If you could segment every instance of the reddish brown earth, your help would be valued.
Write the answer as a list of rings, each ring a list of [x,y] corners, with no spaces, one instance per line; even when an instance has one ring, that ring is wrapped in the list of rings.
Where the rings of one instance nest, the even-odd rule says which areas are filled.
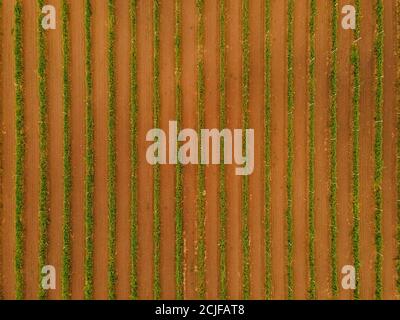
[[[26,165],[25,178],[25,247],[25,285],[26,299],[37,299],[39,285],[39,227],[38,219],[39,213],[39,112],[38,84],[37,65],[38,57],[37,34],[37,24],[38,26],[37,12],[38,8],[35,2],[29,1],[24,1],[24,55],[25,61],[24,65],[25,71],[25,114],[26,156],[25,161]],[[16,154],[14,150],[12,154]]]
[[[287,298],[287,230],[285,212],[287,206],[286,179],[287,152],[287,1],[271,1],[272,72],[271,77],[272,99],[271,132],[272,157],[271,214],[273,299]],[[153,9],[151,1],[138,1],[138,86],[139,105],[138,138],[139,153],[138,184],[138,228],[139,250],[138,255],[139,295],[141,299],[153,299],[153,169],[146,161],[146,133],[153,128],[152,100],[153,96]],[[309,6],[307,1],[295,1],[295,49],[294,53],[295,95],[294,241],[294,282],[296,299],[306,298],[309,278],[308,255],[308,100],[307,85],[309,48],[308,37]],[[331,299],[328,181],[329,177],[329,73],[331,4],[326,1],[317,1],[318,9],[316,39],[316,111],[315,214],[316,232],[315,255],[317,292],[320,299]],[[375,96],[375,62],[373,48],[375,25],[374,3],[362,1],[361,65],[360,148],[361,253],[361,298],[374,299],[375,282],[374,265],[375,258],[373,181],[374,163],[373,157]],[[251,271],[251,299],[265,298],[264,165],[263,157],[264,117],[264,0],[251,0],[250,6],[250,126],[255,129],[255,170],[250,179],[250,211],[249,216]],[[107,51],[108,14],[106,1],[95,0],[93,4],[93,62],[95,133],[95,235],[94,240],[95,262],[94,279],[96,299],[107,299],[108,223],[107,180],[107,122],[108,118]],[[129,112],[130,92],[130,26],[128,1],[116,0],[117,34],[116,47],[117,119],[117,299],[129,299],[130,251],[130,132]],[[32,1],[24,0],[25,127],[26,131],[25,275],[27,300],[37,298],[39,274],[38,265],[38,225],[39,163],[37,51],[37,9]],[[15,104],[13,38],[13,0],[3,2],[2,18],[1,119],[3,144],[1,152],[4,171],[2,176],[1,249],[0,271],[4,298],[15,299],[14,252],[15,248]],[[84,171],[85,123],[84,104],[85,90],[84,1],[70,1],[72,106],[71,116],[73,181],[72,226],[72,298],[83,299],[84,241]],[[396,114],[394,85],[395,72],[394,42],[396,38],[394,0],[385,0],[385,30],[384,195],[383,233],[384,239],[383,291],[386,299],[395,299],[396,214],[395,147]],[[61,23],[58,19],[57,30],[48,32],[49,170],[50,192],[49,263],[57,267],[57,291],[50,292],[49,299],[59,299],[61,291],[62,215],[62,75]],[[338,103],[338,256],[339,286],[341,281],[341,267],[353,263],[351,237],[352,224],[351,195],[352,142],[351,137],[352,102],[350,55],[353,33],[339,26]],[[228,129],[242,128],[242,109],[241,84],[242,78],[241,1],[226,0],[227,57],[226,84]],[[162,299],[175,298],[175,169],[173,165],[161,166],[161,277]],[[235,165],[229,165],[226,172],[228,209],[227,236],[228,296],[232,299],[241,299],[243,274],[241,233],[242,227],[241,197],[242,178],[235,175]],[[195,1],[182,0],[182,52],[183,128],[197,128],[196,72],[197,56]],[[219,127],[219,23],[218,2],[205,1],[205,40],[206,128]],[[175,120],[174,43],[174,1],[161,1],[161,93],[161,128],[167,131],[169,121]],[[184,172],[184,291],[186,299],[197,299],[196,251],[196,219],[197,167],[185,166]],[[219,225],[218,166],[206,166],[206,298],[218,299],[218,235]],[[340,289],[340,299],[351,299],[353,293]],[[52,0],[59,14],[61,0]],[[338,10],[347,2],[342,0]]]
[[[241,65],[242,61],[241,42],[241,7],[239,1],[227,1],[227,15],[226,19],[227,31],[226,41],[227,45],[226,60],[227,65],[226,76],[227,114],[227,126],[229,129],[238,128],[242,128],[241,103]],[[231,165],[226,167],[227,191],[227,205],[228,209],[227,218],[227,255],[228,297],[231,299],[240,299],[242,296],[242,262],[241,223],[241,195],[242,181],[241,177],[235,175],[235,166]]]
[[[80,1],[70,1],[70,15],[71,37],[71,42],[74,44],[71,49],[71,87],[72,92],[71,119],[72,141],[72,173],[73,177],[72,194],[73,201],[72,204],[72,240],[72,282],[71,286],[73,299],[83,299],[84,277],[85,240],[84,219],[84,187],[85,165],[84,159],[85,149],[85,111],[84,107],[85,99],[85,65],[84,58],[85,54],[84,33],[84,3]]]
[[[138,199],[140,199],[138,206],[138,235],[139,241],[138,264],[138,273],[140,274],[139,285],[139,297],[142,299],[151,299],[153,296],[152,290],[153,286],[153,277],[152,250],[153,246],[152,237],[152,219],[153,215],[152,192],[152,167],[147,164],[145,156],[146,150],[148,144],[145,139],[147,131],[152,128],[152,58],[152,39],[148,35],[152,34],[152,7],[150,2],[139,1],[138,4],[138,42],[142,44],[138,46],[138,61],[143,61],[138,64],[138,92],[139,100],[138,143],[139,162],[138,171]]]
[[[93,18],[92,28],[93,50],[92,54],[93,62],[93,102],[95,129],[95,172],[94,213],[94,299],[107,299],[108,277],[107,271],[108,267],[108,207],[107,184],[107,159],[108,115],[108,98],[107,90],[108,86],[107,69],[107,38],[108,22],[107,1],[92,1]]]
[[[286,184],[285,180],[287,155],[287,92],[286,87],[287,79],[285,75],[287,70],[286,51],[286,28],[287,30],[286,6],[287,0],[283,1],[273,1],[271,4],[271,10],[276,13],[271,15],[272,50],[271,73],[272,109],[271,120],[272,148],[271,153],[272,157],[271,208],[272,252],[272,273],[273,299],[284,299],[287,297],[286,258],[286,221],[285,217],[286,199]]]
[[[328,150],[329,136],[328,124],[329,122],[329,63],[331,43],[330,30],[330,24],[331,16],[329,8],[330,2],[317,1],[317,8],[318,12],[317,16],[316,43],[316,81],[318,84],[318,88],[316,92],[315,119],[315,146],[316,150],[315,157],[315,230],[315,252],[316,272],[317,294],[319,299],[326,299],[330,298],[330,275],[331,275],[329,250],[326,249],[330,247],[329,230],[330,223],[329,210],[328,185],[329,177],[329,154]]]

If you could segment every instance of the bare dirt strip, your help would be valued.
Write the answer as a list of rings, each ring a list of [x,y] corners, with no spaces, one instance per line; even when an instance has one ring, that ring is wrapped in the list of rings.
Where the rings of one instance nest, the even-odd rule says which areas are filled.
[[[227,31],[226,42],[227,40],[226,64],[227,62],[226,78],[227,82],[226,86],[227,102],[227,124],[229,129],[242,128],[241,101],[241,72],[242,68],[241,23],[241,2],[229,0],[227,3],[227,14],[226,19]],[[227,206],[228,210],[227,217],[227,263],[228,285],[228,295],[229,299],[240,299],[242,296],[242,257],[241,230],[241,177],[235,175],[235,165],[226,167],[227,191]]]
[[[116,44],[115,48],[116,56],[116,68],[117,98],[116,115],[117,119],[116,134],[117,162],[117,224],[117,254],[116,258],[117,278],[117,299],[129,299],[130,293],[130,197],[130,137],[130,67],[130,29],[129,1],[123,0],[118,0],[115,2],[116,14]]]
[[[271,158],[272,162],[271,173],[272,180],[271,185],[271,221],[272,243],[272,273],[273,299],[285,299],[287,295],[286,274],[286,237],[285,229],[286,188],[285,185],[287,150],[287,113],[286,102],[287,98],[286,55],[286,39],[287,21],[286,14],[287,0],[283,1],[271,1],[271,31],[272,35],[271,86],[272,97],[271,104],[272,111],[271,118],[271,125],[272,143]]]
[[[152,177],[152,167],[146,163],[146,151],[148,144],[146,141],[146,132],[152,128],[152,60],[149,58],[152,57],[152,5],[150,1],[138,1],[138,15],[137,19],[138,29],[138,94],[139,100],[138,143],[139,158],[138,171],[138,197],[139,201],[138,208],[138,239],[139,243],[138,256],[139,294],[139,298],[144,299],[152,299],[153,260],[152,243],[152,216],[153,218],[152,203],[153,186]]]
[[[397,221],[396,214],[396,178],[395,174],[396,168],[396,107],[395,91],[396,71],[396,59],[395,54],[396,32],[396,21],[394,1],[384,0],[385,10],[385,67],[384,98],[385,102],[384,107],[384,175],[383,189],[384,203],[383,228],[384,238],[383,293],[384,299],[394,299],[396,290],[395,284],[396,282],[396,257],[397,253],[396,240],[396,225]]]
[[[161,245],[161,294],[162,299],[175,299],[175,293],[175,200],[175,166],[171,165],[161,166],[161,181],[162,191],[160,195],[161,211],[161,234],[162,238]],[[174,1],[161,1],[161,27],[160,48],[161,54],[160,58],[161,72],[160,76],[161,84],[161,128],[168,134],[169,121],[175,120],[175,95],[174,68],[175,64],[174,55],[174,19],[175,10]]]
[[[85,93],[85,64],[84,59],[85,55],[84,32],[84,1],[69,1],[70,9],[70,21],[71,49],[71,71],[70,69],[72,95],[71,96],[71,121],[72,143],[72,200],[72,282],[71,287],[73,299],[83,299],[84,277],[85,234],[84,225],[84,181],[85,167],[84,163],[85,139],[85,111],[84,107]]]
[[[341,278],[340,271],[344,265],[352,265],[353,258],[352,257],[351,234],[352,230],[351,189],[352,151],[351,129],[352,111],[352,105],[351,94],[352,90],[350,56],[350,50],[353,39],[353,34],[351,30],[344,30],[339,23],[338,34],[339,41],[338,60],[338,76],[337,117],[338,129],[337,152],[337,173],[338,181],[337,204],[337,224],[338,228],[337,247],[337,252],[339,275],[339,282]],[[344,291],[339,283],[339,295],[340,299],[351,299],[352,295],[349,290]],[[339,8],[342,8],[347,2],[343,1],[339,1]]]
[[[39,263],[38,259],[39,255],[38,251],[39,247],[38,211],[39,191],[39,110],[38,89],[38,77],[37,73],[38,59],[37,31],[38,21],[38,9],[36,2],[28,1],[23,1],[24,37],[24,42],[25,94],[25,132],[26,136],[25,181],[25,277],[25,299],[37,299],[37,294],[39,286]]]
[[[295,139],[294,143],[295,153],[294,180],[294,208],[293,212],[294,226],[294,290],[296,299],[306,299],[309,281],[308,272],[308,156],[309,152],[308,137],[308,88],[307,84],[308,76],[308,41],[309,35],[308,31],[309,1],[295,1],[295,19],[294,26],[295,30],[294,39],[294,62],[295,84]]]
[[[1,76],[2,94],[1,104],[3,117],[3,149],[2,151],[4,172],[10,173],[15,172],[15,110],[14,112],[15,100],[14,71],[15,69],[13,49],[13,37],[12,32],[14,24],[14,18],[13,13],[15,1],[13,0],[3,2],[2,23],[3,38],[2,45],[2,72]],[[2,281],[3,294],[5,299],[15,299],[15,274],[14,269],[15,231],[14,215],[15,213],[15,199],[14,174],[4,174],[2,182],[3,184],[3,213],[1,221],[2,251],[1,253]]]
[[[189,1],[182,1],[182,60],[183,116],[182,127],[196,129],[197,125],[196,90],[196,55],[197,51],[196,42],[196,13],[195,2]],[[184,266],[184,295],[186,299],[193,299],[197,298],[196,288],[195,259],[195,238],[196,232],[195,228],[196,220],[196,206],[197,184],[197,170],[195,166],[189,165],[184,168],[184,250],[184,257],[185,261]]]
[[[374,77],[375,71],[375,64],[373,47],[374,41],[375,24],[376,16],[375,18],[374,2],[367,1],[362,3],[362,16],[361,35],[362,39],[360,43],[361,65],[361,94],[360,117],[360,190],[361,211],[360,216],[360,230],[361,290],[361,299],[373,299],[375,288],[375,276],[374,263],[375,259],[374,226],[374,210],[373,187],[374,163],[373,157],[374,137],[375,91]]]
[[[62,28],[59,22],[58,29],[47,31],[48,55],[47,79],[48,97],[48,115],[49,133],[48,137],[49,149],[49,165],[48,169],[50,197],[50,202],[48,236],[49,245],[48,250],[48,264],[53,266],[58,270],[58,274],[61,275],[61,259],[62,245],[63,201],[63,143],[59,143],[63,140],[63,115],[62,68]],[[49,299],[61,299],[61,277],[58,275],[56,283],[56,290],[49,291]],[[61,13],[61,0],[52,0],[49,4],[54,5],[57,12]]]
[[[330,247],[329,232],[330,221],[329,214],[328,183],[329,183],[329,155],[328,151],[329,141],[329,133],[328,129],[329,117],[329,63],[331,40],[330,34],[331,26],[331,3],[327,1],[317,1],[316,56],[316,78],[317,88],[316,92],[315,135],[315,145],[316,149],[315,160],[315,247],[316,282],[318,299],[329,299],[331,291],[330,286],[330,276],[331,272],[329,252],[328,248]]]
[[[264,204],[264,153],[263,148],[256,148],[254,156],[255,164],[254,171],[250,178],[250,210],[249,219],[250,241],[251,247],[250,247],[251,299],[264,299],[265,295],[265,254]],[[263,66],[264,56],[264,1],[260,0],[250,1],[250,96],[250,128],[255,129],[255,144],[262,146],[264,139],[264,70]]]
[[[95,127],[95,177],[94,208],[94,299],[107,299],[107,291],[108,243],[108,218],[107,173],[107,148],[108,108],[107,99],[108,95],[107,90],[107,63],[106,59],[107,47],[107,34],[108,28],[107,24],[108,18],[107,1],[92,1],[93,19],[92,39],[93,43],[93,103]]]
[[[218,115],[220,106],[219,99],[219,6],[218,1],[205,1],[205,84],[206,88],[205,99],[206,106],[205,117],[206,128],[219,128],[219,117]],[[206,201],[206,266],[207,292],[207,299],[218,299],[219,278],[218,257],[219,213],[219,204],[218,185],[219,173],[218,166],[211,165],[206,167],[205,173],[206,177],[206,190],[207,194]]]

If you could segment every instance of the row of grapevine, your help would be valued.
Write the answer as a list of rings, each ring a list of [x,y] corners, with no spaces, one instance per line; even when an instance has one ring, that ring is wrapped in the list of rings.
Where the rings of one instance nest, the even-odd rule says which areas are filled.
[[[139,104],[138,103],[137,63],[137,0],[130,0],[130,7],[131,33],[131,57],[130,66],[131,70],[130,79],[130,119],[131,141],[130,145],[131,149],[131,178],[130,183],[131,193],[130,224],[131,228],[130,253],[130,297],[134,300],[138,299],[138,276],[137,272],[138,248],[138,187],[137,179],[138,175],[138,150],[137,139],[138,133],[137,129]]]
[[[161,295],[160,270],[160,256],[161,234],[160,198],[160,165],[156,164],[153,169],[153,296],[156,300],[160,299]],[[160,128],[160,110],[161,106],[160,93],[160,0],[153,0],[153,81],[153,128]]]
[[[315,151],[315,108],[316,86],[315,72],[316,54],[316,42],[315,38],[317,9],[317,4],[316,0],[310,0],[310,12],[311,10],[309,25],[309,63],[308,78],[309,116],[309,139],[308,137],[309,151],[308,178],[309,189],[308,192],[308,200],[309,204],[308,213],[308,260],[309,274],[308,295],[309,299],[314,300],[317,298],[316,283],[315,256]]]
[[[38,36],[39,58],[38,72],[39,84],[39,145],[40,157],[39,172],[40,178],[39,211],[39,271],[47,264],[48,246],[49,203],[49,193],[48,170],[48,116],[47,93],[47,47],[45,31],[41,25],[42,16],[39,14],[38,23]],[[47,295],[47,291],[42,288],[41,279],[39,279],[39,299],[46,299]],[[44,7],[44,0],[38,0],[38,9]]]
[[[93,278],[94,266],[94,169],[95,165],[94,134],[93,92],[92,61],[92,35],[91,31],[92,23],[92,13],[91,0],[85,0],[85,51],[85,83],[86,87],[85,108],[85,133],[86,137],[85,146],[85,205],[84,209],[85,213],[85,253],[84,272],[85,276],[84,293],[85,299],[92,299],[94,288]]]
[[[69,5],[67,0],[63,0],[62,5],[62,36],[63,58],[63,143],[63,168],[64,172],[63,181],[63,239],[62,262],[62,297],[66,300],[71,298],[71,276],[72,268],[71,264],[72,244],[71,234],[72,220],[71,202],[72,198],[71,194],[72,190],[72,174],[71,151],[71,92],[70,69],[70,44],[69,21]]]
[[[337,190],[338,186],[337,169],[337,79],[338,51],[338,19],[339,15],[338,6],[338,0],[332,0],[331,33],[330,75],[330,95],[329,118],[329,136],[330,134],[329,155],[330,168],[329,177],[329,202],[330,224],[330,256],[331,278],[331,292],[333,298],[337,298],[338,294],[337,250]]]
[[[360,124],[360,59],[359,40],[361,36],[361,7],[360,0],[356,0],[356,28],[354,32],[354,39],[351,51],[351,61],[353,70],[352,79],[353,84],[352,93],[352,140],[353,144],[352,159],[352,204],[353,220],[352,243],[353,257],[356,274],[356,288],[354,291],[354,298],[359,300],[360,296],[360,251],[360,186],[360,144],[359,140]]]
[[[116,37],[115,26],[116,21],[115,12],[115,4],[114,0],[108,0],[108,52],[107,56],[108,64],[108,145],[108,226],[109,232],[108,237],[108,295],[109,299],[116,299],[116,282],[117,278],[116,271],[116,217],[117,213],[116,200],[116,90],[115,67],[115,41]]]
[[[197,235],[196,258],[197,280],[197,284],[196,288],[199,299],[204,299],[206,291],[205,266],[205,258],[206,254],[205,241],[205,205],[206,201],[205,178],[205,164],[198,164],[197,183]],[[205,85],[204,62],[204,34],[205,30],[204,11],[204,0],[196,0],[197,16],[198,25],[197,26],[197,108],[198,118],[197,122],[198,132],[203,128],[205,128]],[[199,149],[199,154],[202,154],[202,149],[203,147],[200,142]]]
[[[24,290],[25,286],[24,279],[24,196],[24,172],[25,150],[24,110],[25,105],[24,98],[24,73],[23,50],[23,8],[21,0],[17,0],[15,5],[14,12],[15,23],[14,30],[14,47],[15,69],[16,104],[16,163],[15,190],[16,212],[15,210],[16,236],[15,267],[16,271],[16,298],[20,300],[24,299]]]
[[[376,280],[375,295],[375,299],[382,299],[382,279],[383,257],[382,214],[383,216],[383,197],[382,188],[384,163],[383,162],[383,114],[384,92],[384,8],[382,0],[377,0],[375,9],[376,13],[376,22],[377,26],[375,44],[376,72],[376,85],[375,108],[375,131],[374,154],[375,167],[374,170],[374,190],[375,212],[375,244],[376,248],[375,271],[375,282]]]
[[[294,299],[294,286],[293,263],[294,242],[293,209],[293,182],[294,160],[294,117],[295,103],[294,99],[295,95],[294,80],[294,64],[293,60],[294,56],[294,12],[295,0],[288,0],[288,26],[287,49],[288,87],[288,99],[287,103],[288,121],[287,133],[288,137],[287,174],[286,180],[287,198],[286,220],[287,228],[287,273],[288,299]]]
[[[224,139],[220,146],[221,162],[219,169],[219,184],[218,188],[219,192],[219,298],[225,301],[228,297],[227,286],[227,255],[226,251],[227,231],[227,202],[226,179],[226,168],[224,164]],[[226,18],[226,0],[219,0],[219,80],[219,122],[220,130],[225,129],[227,124],[226,113]]]
[[[0,135],[0,222],[3,218],[3,164],[3,135]],[[3,116],[3,112],[2,105],[0,105],[0,126],[2,130]],[[2,7],[3,5],[2,0],[0,0],[0,25],[2,25],[2,20],[3,16],[2,11]],[[4,299],[3,298],[3,288],[2,281],[0,281],[0,300]],[[2,66],[3,62],[2,57],[2,52],[0,52],[0,72],[2,72]],[[2,232],[0,228],[0,252],[2,252]],[[3,278],[2,271],[2,262],[0,262],[0,280],[4,279]],[[0,33],[0,43],[2,40],[2,33]]]
[[[176,179],[175,192],[175,233],[176,231],[175,240],[175,272],[176,294],[176,298],[180,300],[184,299],[184,254],[183,215],[183,168],[182,164],[177,164],[175,175]],[[178,130],[180,132],[182,125],[182,75],[182,41],[181,37],[182,33],[182,0],[175,0],[175,41],[174,45],[175,55],[175,111]]]
[[[250,35],[249,14],[249,7],[250,3],[249,0],[242,0],[242,81],[241,90],[242,98],[242,112],[243,124],[242,124],[244,132],[249,128],[250,116],[249,102],[250,92],[249,88],[250,82],[250,44],[249,39]],[[241,236],[242,240],[242,252],[243,274],[242,285],[243,299],[250,299],[250,248],[249,225],[249,176],[243,176],[242,181],[242,209],[241,207],[242,215],[242,232]],[[243,150],[245,150],[246,142],[246,137],[243,140]]]
[[[265,233],[265,297],[268,301],[272,299],[272,266],[271,237],[271,55],[272,57],[271,48],[271,0],[265,0],[265,32],[264,57],[265,61],[264,78],[264,110],[265,114],[264,117],[264,164],[265,168],[264,175],[264,189],[265,197],[264,195]]]

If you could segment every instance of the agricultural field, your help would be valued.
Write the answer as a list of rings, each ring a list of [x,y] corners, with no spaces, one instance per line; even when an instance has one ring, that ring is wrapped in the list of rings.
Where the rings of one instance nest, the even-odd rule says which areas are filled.
[[[0,0],[0,298],[8,300],[61,299],[179,299],[341,300],[400,299],[400,0]],[[225,129],[234,139],[221,139],[213,148],[221,154],[218,162],[208,151],[211,142],[202,138],[203,129]],[[53,288],[42,285],[47,272],[55,275]],[[50,17],[54,7],[54,25],[44,29],[43,20]],[[189,145],[194,134],[197,142],[192,149]],[[161,132],[166,133],[164,148]]]

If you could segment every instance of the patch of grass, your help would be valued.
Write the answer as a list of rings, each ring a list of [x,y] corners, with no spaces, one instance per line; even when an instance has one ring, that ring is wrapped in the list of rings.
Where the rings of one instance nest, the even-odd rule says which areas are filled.
[[[161,233],[160,199],[160,165],[156,164],[153,169],[153,298],[158,301],[161,297],[160,269]],[[153,128],[160,128],[160,110],[161,106],[160,91],[160,0],[153,0],[153,81]]]
[[[92,66],[92,36],[91,32],[92,20],[92,13],[91,0],[85,0],[85,47],[86,51],[85,56],[85,82],[86,86],[85,109],[86,134],[85,151],[85,232],[85,257],[84,270],[85,276],[84,295],[86,300],[89,300],[93,298],[94,285],[93,281],[94,263],[94,204],[94,178],[95,166],[94,159],[95,155],[94,146],[94,125],[93,102],[93,89]]]
[[[295,95],[294,80],[294,61],[293,63],[294,55],[294,10],[295,0],[288,0],[288,27],[287,50],[288,76],[288,122],[288,127],[287,131],[288,137],[288,149],[286,186],[287,194],[286,222],[287,226],[287,273],[288,299],[290,300],[294,298],[294,288],[293,261],[294,241],[293,210],[293,180],[294,158],[294,119],[295,103],[294,99]]]
[[[376,85],[375,108],[375,131],[374,154],[374,160],[375,164],[374,173],[374,190],[375,212],[375,244],[376,248],[375,271],[375,279],[376,283],[375,292],[375,297],[378,301],[382,299],[383,291],[382,275],[383,263],[383,243],[382,226],[383,204],[383,194],[382,189],[384,162],[383,157],[383,115],[384,93],[384,6],[382,0],[376,0],[376,5],[375,9],[376,15],[376,24],[377,26],[375,44],[376,72]]]
[[[14,29],[14,40],[15,76],[16,100],[15,108],[16,116],[16,165],[15,188],[15,193],[16,209],[15,213],[16,241],[15,261],[16,281],[16,296],[17,300],[23,300],[25,295],[24,268],[24,196],[25,192],[24,187],[25,138],[24,121],[24,110],[25,106],[24,97],[24,77],[23,46],[23,8],[21,0],[17,0],[15,4],[14,11],[15,26]]]
[[[45,31],[41,25],[41,23],[43,16],[39,13],[38,26],[38,36],[39,58],[38,70],[39,86],[39,146],[40,156],[39,173],[40,177],[39,206],[39,272],[47,264],[48,248],[48,236],[49,214],[49,193],[48,170],[48,116],[47,93],[47,41]],[[40,275],[39,284],[39,299],[47,299],[47,291],[42,288]],[[39,11],[45,4],[44,0],[37,0]]]
[[[138,134],[138,114],[139,104],[138,100],[137,59],[137,0],[130,0],[130,7],[131,31],[131,59],[130,63],[131,71],[130,77],[131,77],[130,103],[131,107],[130,110],[131,144],[131,196],[131,231],[130,256],[131,260],[130,267],[130,296],[132,300],[138,300],[138,269],[137,271],[138,250],[138,185],[137,181],[138,177],[138,146],[137,142]]]
[[[198,164],[197,183],[197,234],[196,257],[197,281],[197,286],[196,288],[199,300],[205,299],[206,290],[205,267],[205,257],[206,253],[205,242],[205,206],[206,200],[205,177],[205,164]],[[205,30],[204,11],[204,0],[196,0],[197,16],[198,25],[197,26],[197,94],[198,132],[205,127],[205,85],[204,62],[204,34]],[[203,146],[199,142],[199,154],[202,154]]]
[[[109,230],[108,247],[108,298],[112,300],[116,299],[116,282],[117,278],[116,267],[116,217],[117,213],[116,200],[116,91],[115,68],[115,47],[116,35],[115,26],[116,22],[115,11],[115,4],[114,0],[108,0],[108,53],[107,57],[108,63],[108,138],[108,226]]]
[[[72,245],[71,234],[72,230],[71,211],[72,174],[71,151],[71,92],[70,69],[70,46],[69,15],[69,5],[67,0],[63,0],[62,5],[62,34],[63,56],[63,137],[64,141],[63,146],[63,165],[64,169],[63,202],[63,241],[62,264],[62,295],[63,299],[67,300],[71,299],[71,276],[72,268],[71,263]]]
[[[184,186],[183,177],[183,166],[179,162],[176,166],[175,177],[176,177],[175,196],[175,265],[176,300],[184,300],[184,246],[183,225],[184,221],[183,202],[183,190]],[[182,41],[181,37],[182,33],[182,0],[175,0],[175,34],[174,38],[175,54],[175,109],[178,132],[181,130],[182,122],[182,82],[181,84],[182,76]]]
[[[249,7],[250,3],[249,0],[242,0],[242,107],[243,127],[244,133],[249,127],[250,117],[249,100],[250,92],[249,88],[250,80],[250,44],[249,39],[250,35],[249,12]],[[242,230],[241,234],[242,240],[243,277],[242,289],[243,299],[246,300],[250,299],[250,248],[249,225],[248,221],[249,219],[249,176],[243,176],[242,181]],[[245,150],[246,142],[246,137],[243,140],[243,150]]]
[[[224,162],[224,151],[225,141],[222,139],[220,147],[221,161],[219,168],[219,298],[223,300],[228,299],[227,282],[227,256],[226,252],[227,230],[227,202],[226,179],[226,170]],[[226,5],[225,0],[219,0],[219,104],[219,121],[220,131],[227,127],[226,108]]]
[[[308,103],[309,121],[309,139],[308,137],[309,151],[308,178],[309,189],[308,192],[308,200],[309,204],[308,213],[308,259],[309,273],[308,296],[310,300],[317,300],[316,276],[315,255],[315,151],[315,108],[316,86],[315,70],[316,50],[316,43],[315,36],[316,28],[317,6],[316,0],[310,0],[310,12],[311,10],[309,25],[309,46],[308,87],[308,93],[309,99]]]
[[[361,5],[360,0],[356,0],[356,28],[354,32],[354,39],[351,51],[351,62],[353,71],[352,78],[353,85],[352,92],[352,115],[352,141],[353,145],[352,158],[352,205],[353,219],[352,242],[352,246],[354,265],[356,273],[356,288],[354,291],[354,299],[359,300],[360,298],[360,247],[359,243],[360,239],[360,160],[360,145],[359,141],[360,123],[360,80],[360,59],[359,40],[361,36]]]
[[[331,42],[330,69],[330,95],[329,118],[329,133],[330,137],[329,150],[329,161],[330,165],[329,180],[329,203],[330,225],[330,253],[331,275],[331,293],[333,298],[337,299],[339,290],[338,285],[337,246],[337,189],[338,185],[337,176],[337,79],[338,53],[338,20],[339,16],[338,5],[338,0],[332,0],[331,33]]]
[[[264,57],[265,61],[264,80],[264,97],[265,101],[264,112],[265,112],[264,119],[264,162],[265,169],[264,174],[264,193],[265,204],[264,208],[265,220],[265,264],[266,268],[265,273],[265,297],[268,301],[272,299],[272,266],[271,235],[271,59],[272,55],[271,48],[271,0],[265,0],[265,40]]]

